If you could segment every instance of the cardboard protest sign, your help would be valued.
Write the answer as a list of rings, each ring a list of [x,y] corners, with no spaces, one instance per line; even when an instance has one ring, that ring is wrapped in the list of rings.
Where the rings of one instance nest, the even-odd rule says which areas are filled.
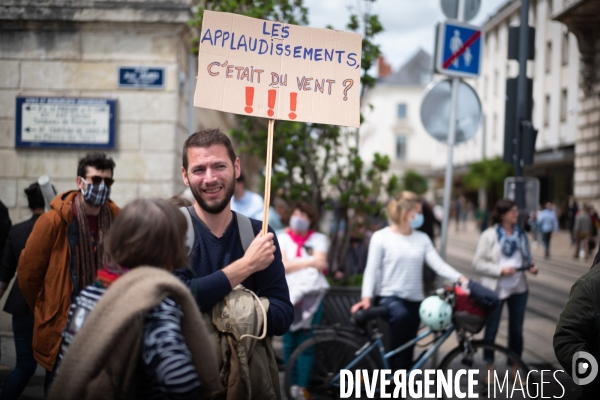
[[[359,34],[326,29],[304,27],[272,21],[261,20],[228,13],[205,11],[200,38],[198,73],[194,103],[196,107],[210,108],[226,112],[284,120],[292,120],[355,127],[359,126],[359,98],[360,86],[361,38]]]

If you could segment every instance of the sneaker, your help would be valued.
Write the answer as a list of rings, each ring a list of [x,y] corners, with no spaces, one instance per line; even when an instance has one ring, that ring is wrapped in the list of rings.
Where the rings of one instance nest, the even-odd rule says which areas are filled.
[[[299,386],[297,385],[292,385],[290,388],[290,394],[291,400],[297,399],[298,397]]]

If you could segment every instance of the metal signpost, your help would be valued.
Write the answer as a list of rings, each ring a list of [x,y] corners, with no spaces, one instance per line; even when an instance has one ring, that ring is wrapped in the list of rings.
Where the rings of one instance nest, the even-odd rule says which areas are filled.
[[[514,167],[515,177],[523,177],[523,162],[522,158],[523,154],[522,137],[523,131],[527,122],[525,112],[527,108],[527,74],[526,76],[527,67],[528,53],[529,49],[525,44],[529,43],[529,28],[528,24],[529,14],[529,0],[522,0],[520,18],[521,23],[519,29],[519,43],[521,44],[518,51],[519,71],[519,75],[517,79],[517,93],[515,127],[515,148]],[[524,185],[522,181],[516,180],[515,200],[520,210],[525,207]]]
[[[454,0],[457,12],[457,21],[447,21],[438,25],[436,40],[437,45],[436,52],[436,72],[453,77],[450,98],[449,123],[447,140],[448,148],[447,165],[445,173],[442,231],[440,254],[445,260],[446,254],[451,192],[453,181],[453,149],[457,141],[457,125],[461,124],[457,116],[457,100],[459,95],[460,77],[477,77],[480,72],[483,49],[483,31],[478,27],[463,23],[465,19],[474,17],[479,6],[477,1],[470,1],[471,9],[476,10],[467,16],[465,12],[465,0]],[[450,11],[454,6],[452,1],[442,0],[443,11],[453,15]],[[480,120],[480,116],[476,121],[478,126]]]
[[[519,66],[519,73],[517,77],[507,79],[506,84],[504,145],[503,158],[504,162],[513,164],[515,177],[511,178],[511,198],[517,203],[519,210],[519,225],[523,227],[529,212],[533,211],[528,203],[532,197],[531,179],[523,176],[523,167],[534,164],[536,141],[538,131],[533,126],[532,121],[533,99],[533,79],[527,77],[527,61],[535,59],[535,28],[528,26],[529,6],[529,0],[521,0],[520,26],[516,27],[510,26],[508,38],[508,60],[518,60]]]
[[[474,17],[480,6],[479,0],[442,0],[442,8],[447,17],[459,20],[451,22],[447,21],[438,25],[436,35],[435,71],[452,77],[452,80],[445,80],[429,86],[421,105],[421,119],[426,130],[434,139],[447,143],[448,147],[447,165],[445,172],[442,231],[440,254],[442,258],[446,259],[446,253],[453,169],[453,149],[455,144],[471,139],[475,135],[481,120],[481,104],[475,91],[468,85],[461,81],[460,77],[477,77],[480,71],[483,37],[482,31],[477,27],[465,24],[461,21],[468,20]],[[437,350],[433,357],[433,363],[437,366]],[[459,97],[461,106],[460,110],[456,110]]]

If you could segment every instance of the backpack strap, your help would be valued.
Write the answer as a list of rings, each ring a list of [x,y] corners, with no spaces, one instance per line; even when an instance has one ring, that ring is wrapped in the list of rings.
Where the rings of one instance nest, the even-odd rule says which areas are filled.
[[[242,246],[245,253],[252,242],[254,240],[255,236],[251,221],[248,217],[237,212],[235,212],[236,217],[238,226],[239,234]]]
[[[186,219],[187,223],[186,238],[186,245],[188,248],[187,254],[190,255],[194,246],[195,240],[195,234],[192,220],[190,210],[186,207],[180,207],[179,209],[183,214]]]
[[[244,252],[246,251],[255,237],[253,228],[250,219],[246,216],[236,212],[236,220],[238,225],[239,235]],[[186,245],[188,248],[187,254],[190,255],[195,243],[195,233],[190,210],[186,207],[180,207],[179,209],[183,214],[187,222],[186,241]]]

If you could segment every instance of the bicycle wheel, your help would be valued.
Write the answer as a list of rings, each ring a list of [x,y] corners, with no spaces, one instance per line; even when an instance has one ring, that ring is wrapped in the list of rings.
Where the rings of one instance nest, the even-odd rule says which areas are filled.
[[[530,369],[517,355],[506,348],[495,344],[489,344],[482,341],[471,341],[472,351],[465,351],[464,347],[460,345],[449,352],[439,365],[438,370],[445,371],[452,371],[452,379],[458,370],[475,370],[479,372],[475,375],[476,382],[473,392],[481,398],[512,399],[526,399],[538,397],[536,392],[539,388],[536,377],[529,373]],[[460,377],[460,392],[468,393],[469,386],[468,373]],[[446,395],[445,391],[442,391],[442,399],[453,399],[454,397]],[[488,365],[493,366],[488,375]],[[454,379],[452,382],[454,388]]]
[[[326,399],[338,399],[340,394],[339,380],[336,384],[331,381],[344,368],[357,357],[357,352],[366,343],[366,339],[362,337],[332,331],[312,337],[300,345],[292,354],[286,366],[285,383],[285,391],[289,400],[297,399],[291,390],[292,386],[304,387],[305,398],[313,400]],[[372,370],[379,367],[370,353],[351,369],[363,369]]]

